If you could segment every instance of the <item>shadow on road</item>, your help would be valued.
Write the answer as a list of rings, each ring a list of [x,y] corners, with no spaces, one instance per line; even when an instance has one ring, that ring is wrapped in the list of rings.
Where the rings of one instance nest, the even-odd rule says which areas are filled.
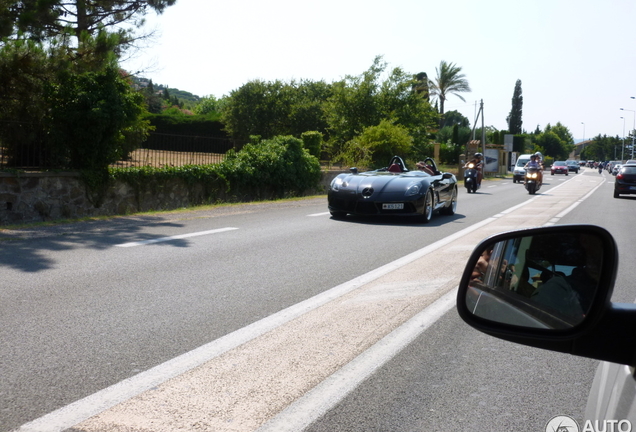
[[[166,227],[179,228],[185,225],[171,221],[165,216],[143,216],[141,217],[123,217],[106,220],[79,222],[39,227],[31,227],[8,230],[0,230],[0,266],[9,267],[26,272],[36,272],[49,269],[55,265],[54,261],[47,257],[46,252],[60,251],[85,248],[100,250],[106,249],[118,244],[134,241],[141,241],[156,238],[162,236],[141,232],[149,227]],[[177,239],[160,244],[173,247],[188,247],[187,240]]]

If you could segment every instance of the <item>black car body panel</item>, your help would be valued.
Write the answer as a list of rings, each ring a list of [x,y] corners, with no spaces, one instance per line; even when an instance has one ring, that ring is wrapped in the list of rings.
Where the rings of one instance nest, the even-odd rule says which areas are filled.
[[[572,172],[578,173],[580,168],[578,161],[574,160],[568,160],[565,162],[568,167],[569,171]]]
[[[622,194],[636,194],[636,164],[624,164],[621,168],[617,174],[614,185],[614,197],[617,198]]]
[[[440,173],[434,165],[434,175],[419,171],[409,171],[402,162],[402,172],[391,172],[386,168],[360,173],[354,168],[351,173],[338,175],[331,183],[328,193],[328,207],[333,216],[343,216],[347,214],[362,215],[385,215],[408,216],[424,215],[426,211],[426,197],[429,192],[433,195],[433,210],[446,210],[446,213],[454,214],[454,207],[457,196],[457,179],[452,173]]]

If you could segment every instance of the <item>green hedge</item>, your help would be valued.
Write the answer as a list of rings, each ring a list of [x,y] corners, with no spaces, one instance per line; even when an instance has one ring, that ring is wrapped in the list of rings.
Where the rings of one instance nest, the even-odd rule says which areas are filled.
[[[229,135],[225,132],[223,123],[220,120],[220,114],[210,115],[181,115],[149,114],[145,117],[155,129],[154,132],[163,134],[203,136],[228,139]]]
[[[185,182],[193,193],[191,199],[193,205],[200,204],[258,200],[300,196],[306,192],[318,188],[321,175],[319,160],[304,149],[302,140],[289,136],[285,136],[246,145],[240,152],[229,151],[225,160],[221,164],[155,168],[151,167],[131,168],[110,168],[110,178],[127,183],[135,190],[137,196],[168,181],[179,179]],[[195,189],[202,195],[194,196]]]

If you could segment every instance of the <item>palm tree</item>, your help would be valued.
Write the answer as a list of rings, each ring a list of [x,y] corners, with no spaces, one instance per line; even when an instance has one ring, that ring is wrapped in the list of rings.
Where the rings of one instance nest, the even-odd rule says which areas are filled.
[[[449,94],[454,94],[463,101],[465,101],[464,97],[459,93],[466,92],[470,92],[471,90],[467,80],[465,79],[465,75],[461,73],[461,67],[457,66],[453,63],[448,63],[442,59],[439,68],[436,68],[437,75],[434,81],[430,81],[430,93],[438,98],[440,106],[440,113],[443,117],[444,111],[444,104]]]

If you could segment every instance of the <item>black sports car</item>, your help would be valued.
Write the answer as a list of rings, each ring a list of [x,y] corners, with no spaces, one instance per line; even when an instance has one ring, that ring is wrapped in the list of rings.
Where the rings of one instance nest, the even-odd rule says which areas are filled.
[[[447,215],[452,215],[456,212],[457,194],[457,179],[452,173],[438,171],[435,161],[429,157],[424,161],[427,166],[422,168],[429,172],[417,170],[411,171],[407,169],[401,157],[394,156],[387,167],[368,172],[358,173],[356,168],[351,168],[351,173],[338,175],[331,183],[328,193],[328,208],[333,218],[344,218],[347,214],[362,215],[384,215],[417,216],[425,223],[430,221],[434,211]]]

